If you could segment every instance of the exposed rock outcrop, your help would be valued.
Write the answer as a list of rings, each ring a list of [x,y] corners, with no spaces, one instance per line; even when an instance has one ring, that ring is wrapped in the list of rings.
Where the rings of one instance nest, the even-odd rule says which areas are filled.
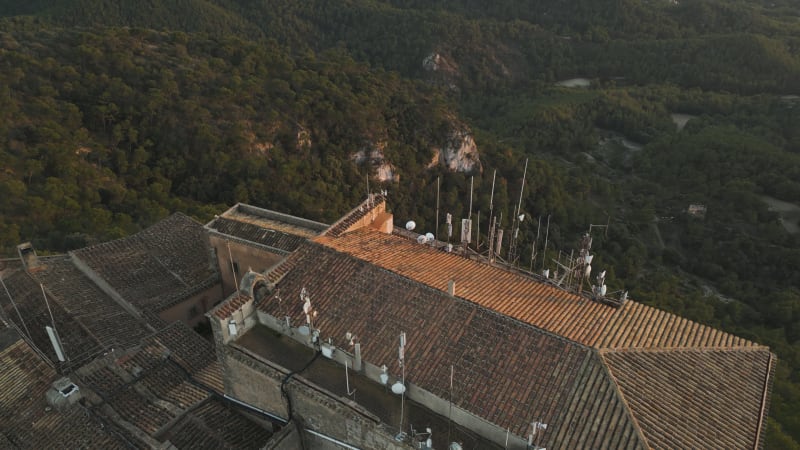
[[[428,167],[431,168],[440,163],[450,171],[467,173],[482,172],[482,166],[480,160],[477,146],[468,128],[462,126],[451,131],[445,143],[442,148],[434,148],[434,155],[432,160]]]
[[[390,181],[395,182],[399,182],[399,174],[396,173],[396,168],[385,158],[384,151],[386,147],[386,142],[380,142],[376,144],[368,144],[366,147],[351,155],[351,159],[357,164],[360,165],[368,162],[372,166],[375,171],[375,177],[378,181],[385,182]]]

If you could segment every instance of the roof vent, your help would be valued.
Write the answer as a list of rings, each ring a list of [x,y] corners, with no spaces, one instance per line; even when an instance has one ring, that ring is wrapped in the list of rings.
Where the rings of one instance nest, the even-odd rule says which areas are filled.
[[[46,399],[48,404],[58,409],[64,409],[75,403],[83,397],[78,386],[73,383],[69,378],[64,377],[53,382],[50,389],[45,394]]]

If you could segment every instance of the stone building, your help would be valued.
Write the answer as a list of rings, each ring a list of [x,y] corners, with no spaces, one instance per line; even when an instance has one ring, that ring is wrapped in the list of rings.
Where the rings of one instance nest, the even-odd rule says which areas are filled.
[[[319,448],[420,448],[430,438],[434,448],[447,448],[454,441],[466,448],[629,449],[678,448],[761,449],[776,359],[767,347],[630,300],[617,307],[570,293],[542,280],[434,248],[395,232],[384,198],[373,196],[318,236],[302,243],[275,268],[243,276],[239,290],[210,312],[226,395],[282,420],[292,422],[304,440]]]
[[[226,297],[235,291],[236,279],[240,280],[248,270],[260,273],[272,268],[305,241],[319,234],[326,229],[328,225],[244,204],[238,203],[205,225],[209,238],[210,244],[216,255],[218,269],[221,276],[223,293]]]
[[[418,242],[414,233],[395,228],[384,197],[375,194],[330,226],[239,203],[204,226],[179,213],[133,236],[56,256],[38,257],[31,245],[20,245],[18,258],[0,260],[0,448],[55,448],[69,445],[97,448],[159,448],[378,449],[438,448],[533,449],[762,448],[776,359],[767,347],[634,301],[614,305],[575,295],[545,280]],[[190,329],[205,317],[211,321],[214,343],[208,343]]]

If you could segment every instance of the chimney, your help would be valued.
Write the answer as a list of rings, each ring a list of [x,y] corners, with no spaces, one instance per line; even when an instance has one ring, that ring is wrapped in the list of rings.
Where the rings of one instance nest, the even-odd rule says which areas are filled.
[[[355,343],[354,346],[354,360],[353,369],[357,371],[360,371],[362,367],[361,344],[359,343]]]
[[[451,297],[455,297],[455,287],[456,283],[454,280],[450,280],[448,283],[448,293]]]
[[[21,259],[26,270],[30,271],[40,266],[39,261],[35,251],[31,243],[29,242],[17,245],[17,249],[20,259]]]

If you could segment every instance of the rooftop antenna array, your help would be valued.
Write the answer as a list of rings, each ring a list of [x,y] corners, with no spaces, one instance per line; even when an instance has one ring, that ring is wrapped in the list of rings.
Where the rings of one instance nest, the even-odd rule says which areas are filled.
[[[298,327],[298,331],[301,335],[310,336],[310,341],[312,345],[317,346],[319,343],[320,330],[314,326],[314,321],[318,315],[318,311],[315,311],[311,303],[311,299],[307,289],[303,287],[300,293],[300,298],[303,303],[303,312],[306,318],[306,325]]]
[[[612,294],[619,294],[618,299],[607,294],[607,287],[605,283],[606,271],[604,270],[595,277],[596,284],[592,285],[590,293],[584,293],[583,288],[584,282],[588,280],[592,272],[592,263],[594,256],[590,253],[592,244],[592,229],[597,228],[605,228],[606,237],[609,224],[601,225],[591,224],[588,231],[582,235],[577,256],[572,251],[567,257],[560,252],[558,258],[552,260],[562,272],[554,271],[551,282],[564,289],[573,292],[578,295],[588,294],[592,299],[612,306],[619,307],[627,301],[627,291],[617,291]],[[544,268],[542,274],[546,279],[550,277],[550,269]],[[543,266],[547,248],[547,238],[545,238],[545,254],[543,258]]]

